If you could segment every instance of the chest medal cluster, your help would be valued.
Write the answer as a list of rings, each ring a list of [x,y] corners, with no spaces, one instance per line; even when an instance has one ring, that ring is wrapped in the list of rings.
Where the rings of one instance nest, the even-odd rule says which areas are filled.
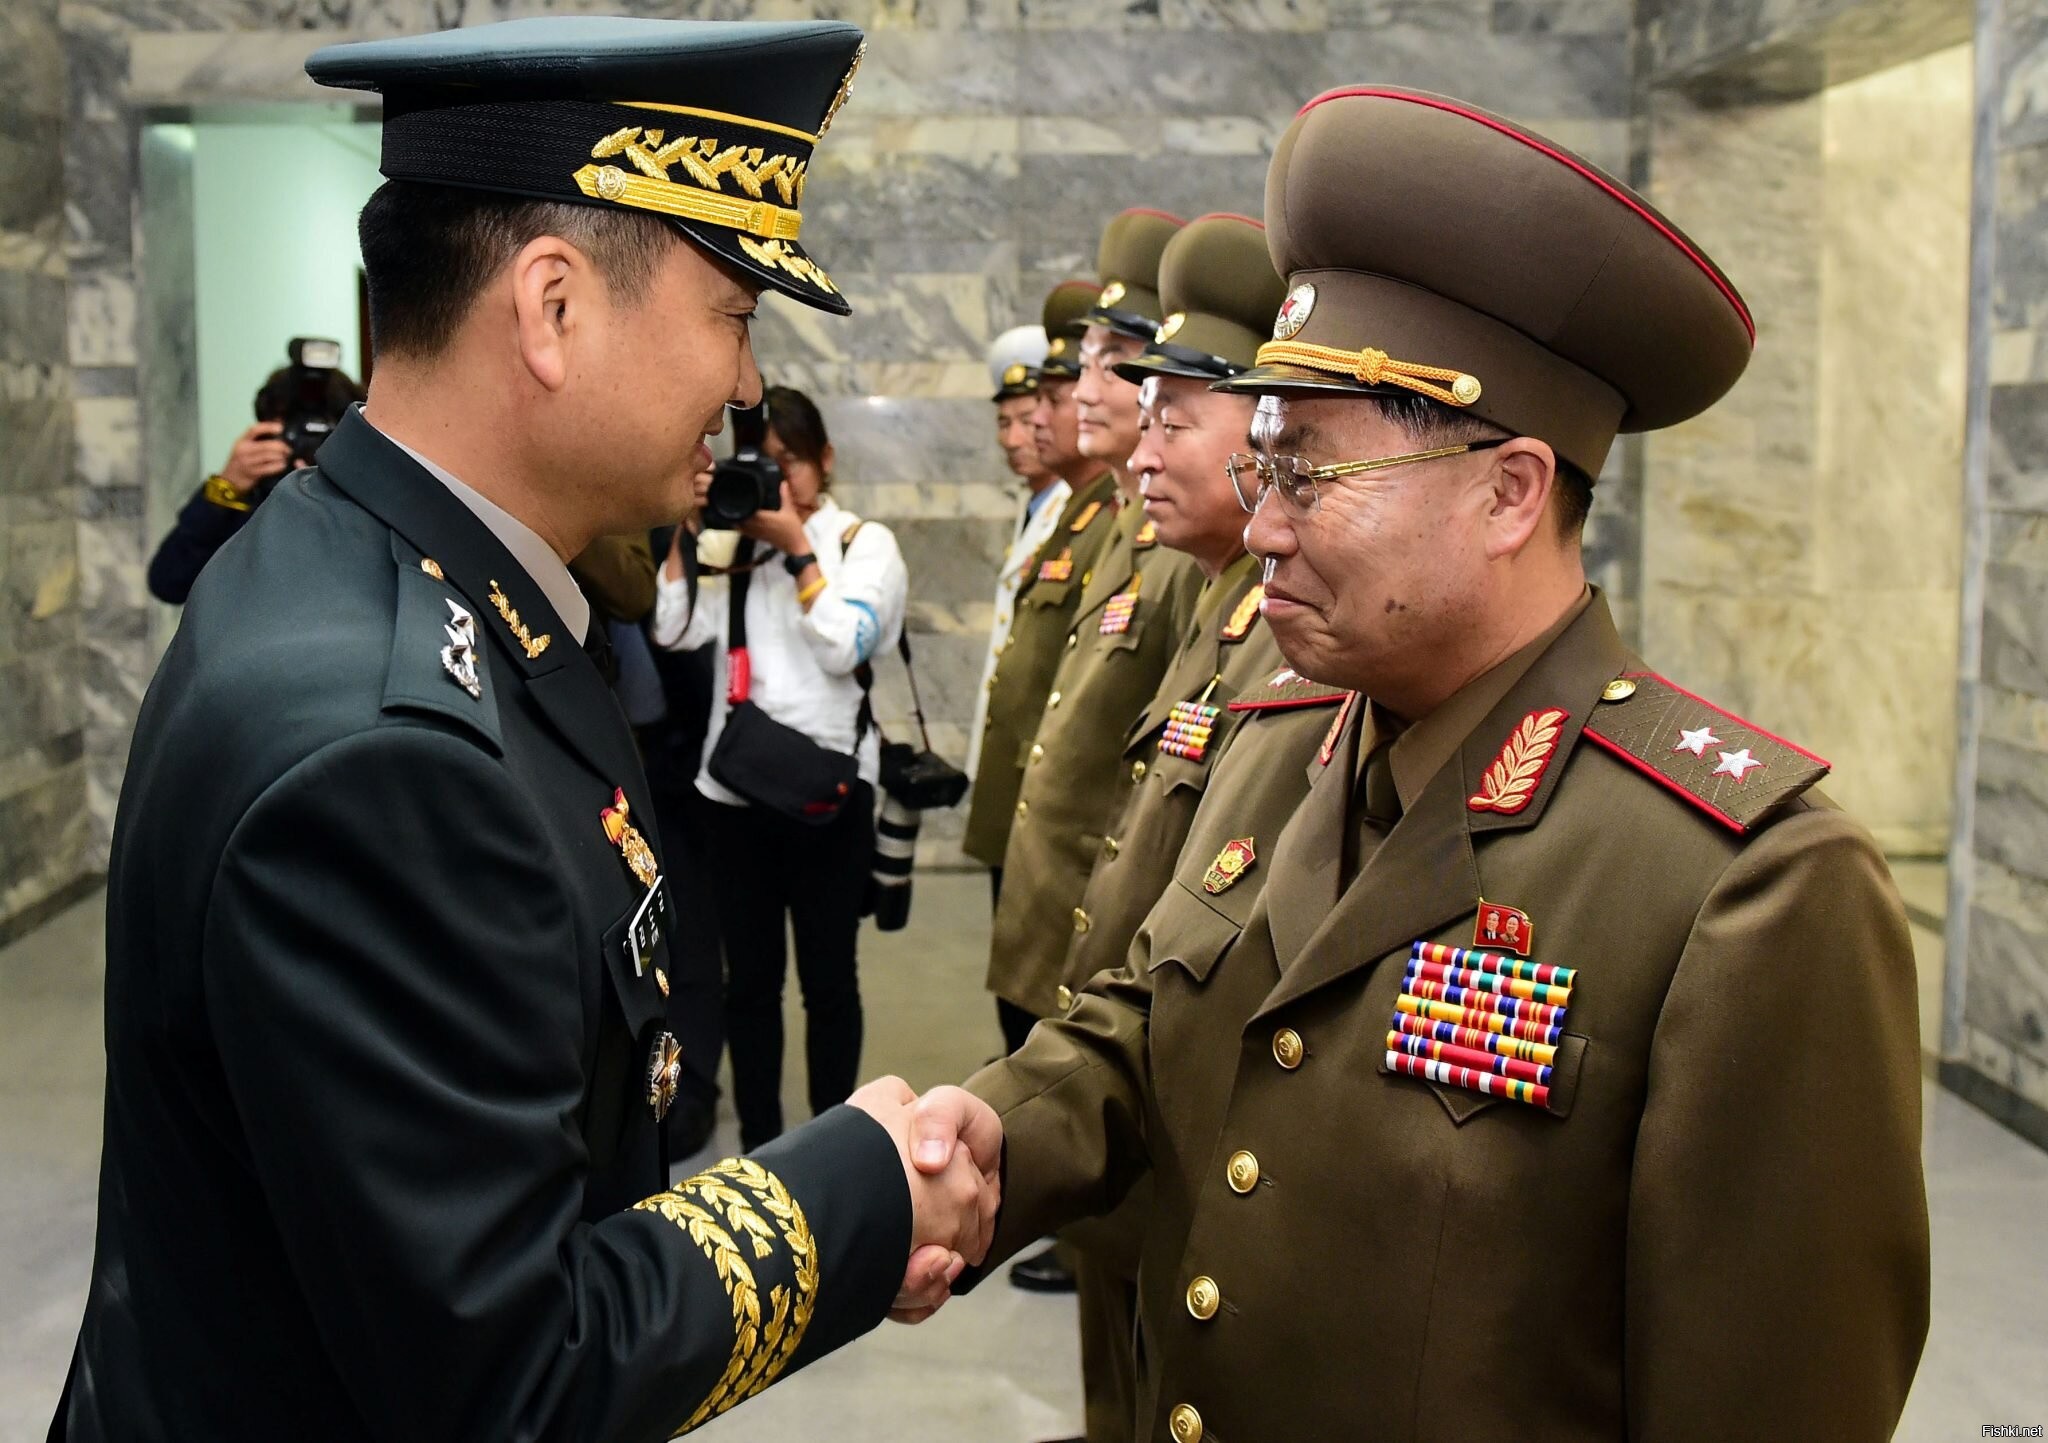
[[[1396,1073],[1547,1108],[1553,1067],[1574,985],[1575,971],[1486,951],[1415,941],[1387,1038],[1386,1066]]]
[[[1042,561],[1037,574],[1037,580],[1044,582],[1065,582],[1073,576],[1074,562],[1071,547],[1066,547],[1055,557],[1047,557]]]
[[[1099,624],[1100,634],[1107,636],[1124,634],[1128,632],[1136,611],[1142,577],[1141,573],[1133,576],[1128,589],[1113,596],[1106,602]]]

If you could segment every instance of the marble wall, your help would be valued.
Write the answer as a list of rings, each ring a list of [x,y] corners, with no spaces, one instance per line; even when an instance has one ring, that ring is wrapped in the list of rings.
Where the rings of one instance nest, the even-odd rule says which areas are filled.
[[[1973,353],[1968,481],[1970,500],[1963,580],[1962,727],[1951,879],[1944,1080],[2048,1147],[2048,223],[2048,4],[2041,0],[1984,0],[1979,32],[1995,44],[1979,57],[1978,153],[1972,307]]]
[[[335,38],[483,22],[555,10],[716,17],[841,16],[870,29],[870,48],[852,99],[815,163],[805,234],[857,304],[851,323],[771,303],[756,331],[765,370],[819,396],[839,449],[844,500],[901,532],[913,577],[914,638],[935,744],[960,755],[990,609],[987,593],[1014,506],[994,444],[981,350],[992,334],[1030,318],[1053,280],[1090,267],[1101,220],[1125,205],[1257,211],[1270,148],[1300,102],[1328,86],[1373,78],[1455,92],[1535,124],[1617,172],[1629,164],[1631,0],[625,0],[64,0],[60,19],[72,76],[61,126],[71,236],[69,355],[78,368],[79,594],[84,649],[77,677],[91,862],[103,859],[134,712],[154,658],[141,567],[166,516],[145,494],[176,496],[189,433],[171,418],[183,380],[158,362],[190,347],[162,278],[190,261],[160,249],[138,256],[130,237],[139,170],[176,159],[136,152],[143,109],[334,100],[299,73],[306,52]],[[1638,549],[1631,448],[1623,447],[1602,487],[1590,547],[1598,574],[1631,619]],[[899,667],[882,667],[879,712],[899,724],[907,713]],[[951,817],[928,827],[926,858],[953,860]]]
[[[78,509],[85,458],[73,455],[74,388],[68,353],[65,185],[62,139],[66,130],[65,66],[56,0],[19,0],[0,9],[0,174],[8,178],[0,190],[0,929],[37,914],[64,893],[87,869],[86,740],[89,727],[77,681],[81,663],[81,602]]]

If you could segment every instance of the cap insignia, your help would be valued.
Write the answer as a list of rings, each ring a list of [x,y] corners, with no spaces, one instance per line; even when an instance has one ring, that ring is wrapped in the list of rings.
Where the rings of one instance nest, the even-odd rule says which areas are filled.
[[[1029,370],[1027,366],[1021,363],[1013,363],[1003,372],[1002,384],[1006,386],[1015,386],[1023,384],[1029,378]]]
[[[1273,326],[1273,338],[1277,340],[1289,340],[1299,333],[1311,315],[1317,299],[1317,292],[1314,284],[1305,282],[1294,287],[1280,308]]]
[[[1098,305],[1105,308],[1114,306],[1123,300],[1128,291],[1122,281],[1111,281],[1103,288],[1098,297]]]
[[[821,139],[848,100],[854,79],[865,55],[867,45],[864,39],[858,46],[834,98],[818,128],[818,134]]]
[[[1063,355],[1067,348],[1067,339],[1062,337],[1052,339],[1049,345],[1048,356],[1054,357]]]
[[[1355,352],[1286,340],[1274,340],[1261,345],[1256,358],[1258,365],[1286,364],[1349,377],[1367,386],[1391,385],[1410,390],[1446,405],[1464,407],[1477,403],[1484,391],[1478,378],[1456,369],[1397,360],[1372,347]]]
[[[600,139],[591,149],[592,160],[624,159],[637,175],[617,166],[585,165],[573,177],[584,194],[617,204],[711,224],[770,240],[795,241],[801,230],[800,206],[808,162],[786,154],[768,155],[762,146],[722,145],[713,137],[690,135],[667,142],[665,130],[626,126]],[[725,181],[729,175],[740,195],[726,194]],[[765,198],[771,185],[780,205]],[[681,180],[670,174],[681,166]]]
[[[1185,312],[1175,312],[1167,317],[1157,330],[1155,338],[1156,342],[1163,343],[1170,341],[1180,332],[1186,321]]]
[[[760,265],[772,267],[777,266],[804,281],[827,292],[836,294],[836,288],[824,271],[802,254],[778,239],[758,243],[747,235],[737,237],[743,250]]]

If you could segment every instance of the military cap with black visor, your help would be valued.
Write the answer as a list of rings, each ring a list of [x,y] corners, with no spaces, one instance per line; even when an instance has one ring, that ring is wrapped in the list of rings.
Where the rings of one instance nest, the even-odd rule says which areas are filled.
[[[864,47],[860,29],[838,22],[767,23],[676,21],[612,17],[559,17],[331,46],[309,58],[307,73],[324,85],[380,92],[386,98],[380,171],[388,178],[660,214],[705,249],[764,286],[827,312],[847,315],[852,307],[801,241],[802,205],[812,155],[846,98]]]
[[[1040,375],[1057,379],[1077,379],[1080,373],[1079,343],[1085,333],[1088,313],[1094,306],[1101,289],[1100,283],[1080,278],[1071,278],[1059,282],[1048,294],[1043,305],[1042,324],[1048,340],[1048,349]]]
[[[1094,303],[1084,317],[1086,324],[1102,326],[1115,333],[1151,342],[1164,315],[1158,291],[1159,264],[1168,243],[1186,222],[1182,218],[1157,209],[1138,207],[1119,212],[1106,225],[1098,247],[1098,271],[1102,285]]]
[[[995,403],[1035,396],[1048,348],[1045,330],[1039,325],[1016,326],[1002,333],[990,344],[986,358],[994,391],[990,400]]]
[[[1142,354],[1111,367],[1123,379],[1139,384],[1152,375],[1215,380],[1242,374],[1253,365],[1270,321],[1283,298],[1284,288],[1269,256],[1265,225],[1244,215],[1217,213],[1198,217],[1172,237],[1161,256],[1158,275],[1162,304],[1172,303]]]

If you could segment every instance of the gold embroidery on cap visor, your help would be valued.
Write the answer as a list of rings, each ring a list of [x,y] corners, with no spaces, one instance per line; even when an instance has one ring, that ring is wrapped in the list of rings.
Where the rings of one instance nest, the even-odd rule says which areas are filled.
[[[1370,347],[1356,352],[1278,339],[1260,346],[1256,358],[1257,365],[1292,365],[1347,377],[1369,386],[1392,385],[1411,390],[1443,404],[1463,408],[1477,403],[1484,390],[1478,378],[1456,369],[1395,360],[1382,351]]]

